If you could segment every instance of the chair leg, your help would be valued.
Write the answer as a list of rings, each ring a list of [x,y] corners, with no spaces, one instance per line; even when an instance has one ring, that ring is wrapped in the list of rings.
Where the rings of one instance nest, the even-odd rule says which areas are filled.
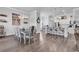
[[[34,44],[36,40],[34,38]]]
[[[24,38],[24,44],[26,44],[26,38]]]
[[[21,39],[20,37],[20,44],[22,40]]]
[[[29,37],[29,45],[31,43],[31,39]]]

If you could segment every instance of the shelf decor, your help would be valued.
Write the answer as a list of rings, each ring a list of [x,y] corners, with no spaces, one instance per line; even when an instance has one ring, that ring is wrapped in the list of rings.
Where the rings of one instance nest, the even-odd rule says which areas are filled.
[[[0,16],[5,17],[6,17],[8,16],[4,14],[0,14]]]
[[[28,24],[28,22],[24,22],[24,24]]]
[[[28,24],[28,18],[24,18],[24,24]]]
[[[61,16],[61,19],[67,19],[67,17],[65,16]]]
[[[0,22],[7,23],[7,21],[3,19],[0,19]]]

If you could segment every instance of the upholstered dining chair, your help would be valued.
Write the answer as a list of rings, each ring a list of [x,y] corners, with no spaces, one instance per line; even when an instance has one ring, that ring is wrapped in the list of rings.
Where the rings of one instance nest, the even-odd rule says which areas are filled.
[[[26,44],[26,40],[29,39],[29,45],[31,42],[32,37],[33,39],[34,30],[34,26],[31,26],[28,30],[26,29],[24,36],[24,44]]]
[[[21,36],[20,32],[21,32],[20,28],[16,28],[15,31],[15,33],[16,39],[20,41],[21,44]]]

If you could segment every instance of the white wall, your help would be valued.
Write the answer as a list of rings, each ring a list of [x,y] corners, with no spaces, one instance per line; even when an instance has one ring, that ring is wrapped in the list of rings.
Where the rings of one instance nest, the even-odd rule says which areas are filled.
[[[7,22],[8,23],[1,23],[0,21],[0,25],[4,25],[5,27],[6,36],[7,35],[11,35],[15,34],[15,27],[17,26],[13,26],[12,23],[12,13],[16,13],[21,15],[22,16],[28,16],[23,14],[24,13],[18,12],[18,9],[17,11],[9,9],[10,8],[0,8],[0,13],[8,15],[7,16],[6,18]],[[21,23],[20,27],[23,26],[23,20],[21,18]],[[1,18],[0,17],[0,19],[1,19]],[[4,19],[5,19],[5,18],[4,17]]]
[[[42,30],[42,26],[49,25],[51,25],[49,24],[53,22],[50,22],[50,20],[49,16],[52,16],[52,20],[56,20],[55,17],[57,16],[64,15],[63,11],[61,14],[61,12],[59,12],[63,10],[58,10],[57,8],[57,10],[47,11],[41,11],[40,14],[41,24],[40,22],[40,27]],[[63,9],[65,10],[65,14],[69,16],[67,17],[72,16],[73,16],[73,12],[70,8],[70,11],[69,9],[67,10]],[[63,21],[65,20],[61,21],[61,23],[65,22],[63,23],[69,23],[70,21],[70,19],[67,19],[67,21]],[[73,18],[71,20],[73,23]]]
[[[36,23],[37,15],[37,11],[34,11],[30,12],[30,18],[29,16],[30,20],[29,18],[30,22],[30,26],[33,26],[31,25],[36,26],[37,26],[37,21]]]
[[[75,20],[77,25],[79,26],[79,9],[75,9],[74,12],[74,20]]]
[[[43,26],[48,25],[49,25],[49,17],[50,13],[48,12],[40,12],[36,10],[35,10],[31,12],[30,13],[30,26],[32,26],[32,25],[36,27],[37,33],[39,33],[42,28],[42,25],[45,25]],[[39,13],[41,14],[39,14],[40,20],[40,24],[37,23],[38,12]]]
[[[31,12],[30,13],[30,26],[35,26],[36,28],[36,32],[39,33],[40,31],[40,24],[37,23],[38,13],[38,12],[39,11],[35,10]]]
[[[23,24],[23,19],[21,18],[21,24],[20,27],[29,27],[29,26],[32,26],[33,25],[36,26],[36,28],[38,32],[38,33],[40,28],[42,28],[42,25],[49,25],[49,17],[50,15],[55,16],[55,13],[56,11],[55,10],[51,10],[51,11],[45,11],[44,10],[40,12],[40,19],[41,19],[40,25],[37,24],[36,20],[37,20],[37,11],[35,10],[29,13],[29,15],[28,14],[24,14],[24,12],[23,13],[17,10],[13,10],[8,8],[0,8],[0,13],[4,14],[3,13],[9,16],[8,17],[6,17],[6,19],[8,22],[7,23],[2,23],[0,22],[0,24],[3,24],[5,26],[5,30],[7,35],[11,35],[14,34],[14,29],[16,26],[14,26],[12,25],[12,13],[17,13],[17,14],[20,14],[21,16],[24,16],[24,17],[29,17],[29,22],[30,22],[30,25],[29,24],[25,25]],[[72,15],[73,13],[71,12],[71,10],[68,9],[67,11],[65,11],[67,14],[71,14]],[[59,14],[59,13],[56,13],[56,14]],[[60,11],[57,11],[60,12]],[[67,12],[67,11],[69,11]],[[31,15],[29,16],[29,15]],[[58,9],[59,10],[59,9]],[[25,13],[26,13],[26,12]],[[62,14],[62,13],[61,13]],[[1,18],[1,17],[0,18]]]
[[[41,18],[40,26],[41,30],[43,26],[49,25],[49,17],[51,13],[49,12],[40,12],[40,20]]]

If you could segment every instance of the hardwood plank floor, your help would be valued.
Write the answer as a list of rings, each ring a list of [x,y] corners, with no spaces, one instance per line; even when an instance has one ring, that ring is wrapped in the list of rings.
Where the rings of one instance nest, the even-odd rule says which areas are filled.
[[[76,45],[76,39],[78,39],[79,38],[76,34],[77,37],[75,39],[75,35],[70,34],[68,38],[64,38],[63,36],[52,35],[43,33],[42,31],[40,34],[35,35],[34,39],[36,39],[36,40],[33,44],[33,41],[30,45],[28,44],[24,45],[19,43],[19,41],[14,38],[14,36],[7,37],[3,38],[0,38],[0,51],[3,52],[77,52],[78,51],[76,46],[78,43]]]

